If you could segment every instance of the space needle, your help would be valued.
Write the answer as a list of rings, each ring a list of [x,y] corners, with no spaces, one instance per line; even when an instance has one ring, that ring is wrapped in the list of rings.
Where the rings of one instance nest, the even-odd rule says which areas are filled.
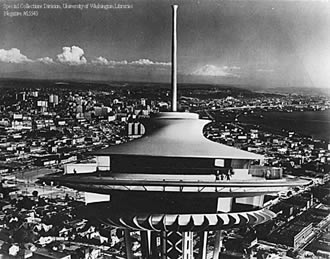
[[[266,176],[262,174],[254,174],[251,169],[251,162],[263,162],[264,156],[210,141],[203,136],[203,128],[211,121],[198,118],[198,114],[177,111],[177,5],[172,5],[172,111],[155,114],[145,125],[146,131],[145,135],[139,139],[93,152],[97,160],[97,172],[70,174],[58,176],[46,176],[41,180],[49,181],[81,191],[106,195],[110,198],[106,201],[92,203],[87,206],[89,212],[102,223],[124,230],[125,235],[126,257],[129,259],[133,258],[131,232],[139,232],[141,241],[141,252],[143,258],[181,259],[206,258],[208,243],[208,236],[211,230],[216,232],[213,255],[215,259],[219,258],[223,230],[257,225],[273,218],[275,214],[263,207],[265,195],[287,190],[293,187],[308,185],[310,181],[285,177],[278,173]],[[197,240],[198,247],[194,246]]]

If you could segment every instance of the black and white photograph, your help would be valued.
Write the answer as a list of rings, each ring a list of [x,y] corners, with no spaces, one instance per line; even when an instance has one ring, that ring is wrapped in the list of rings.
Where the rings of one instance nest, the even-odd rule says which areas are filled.
[[[330,258],[330,2],[325,0],[29,0],[0,0],[0,259],[28,258],[33,259],[322,259]]]

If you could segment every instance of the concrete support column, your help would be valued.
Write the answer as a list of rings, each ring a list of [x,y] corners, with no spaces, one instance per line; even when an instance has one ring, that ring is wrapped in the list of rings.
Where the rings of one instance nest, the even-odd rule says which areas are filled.
[[[133,259],[132,245],[132,241],[130,233],[130,231],[125,229],[124,231],[124,235],[126,251],[126,258],[129,259]]]
[[[207,244],[208,232],[206,231],[202,232],[201,232],[198,234],[200,239],[198,250],[198,255],[197,259],[206,259],[207,253]]]

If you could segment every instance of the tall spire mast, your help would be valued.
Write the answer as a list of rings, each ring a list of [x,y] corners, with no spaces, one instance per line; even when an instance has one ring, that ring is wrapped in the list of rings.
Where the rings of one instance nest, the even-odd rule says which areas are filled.
[[[172,67],[171,74],[172,94],[172,112],[176,112],[177,110],[177,13],[178,5],[172,5]]]

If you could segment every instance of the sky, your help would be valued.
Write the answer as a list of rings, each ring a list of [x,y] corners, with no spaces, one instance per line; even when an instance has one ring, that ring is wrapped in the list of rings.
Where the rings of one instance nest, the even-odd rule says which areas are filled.
[[[171,4],[178,3],[178,64],[179,82],[191,83],[206,82],[222,84],[256,85],[266,87],[279,87],[304,86],[330,88],[330,2],[325,0],[316,1],[292,0],[273,1],[269,0],[255,1],[201,0],[118,0],[24,0],[0,0],[0,12],[4,13],[6,5],[18,4],[19,8],[10,7],[7,12],[39,11],[37,16],[25,16],[11,17],[0,14],[0,77],[26,77],[33,78],[132,81],[170,82],[171,42]],[[128,8],[122,8],[103,10],[90,8],[84,10],[64,8],[63,4],[73,5],[78,4],[87,4],[128,5]],[[22,4],[40,4],[43,8],[37,9],[23,9]],[[44,4],[60,5],[61,9],[45,8]]]

